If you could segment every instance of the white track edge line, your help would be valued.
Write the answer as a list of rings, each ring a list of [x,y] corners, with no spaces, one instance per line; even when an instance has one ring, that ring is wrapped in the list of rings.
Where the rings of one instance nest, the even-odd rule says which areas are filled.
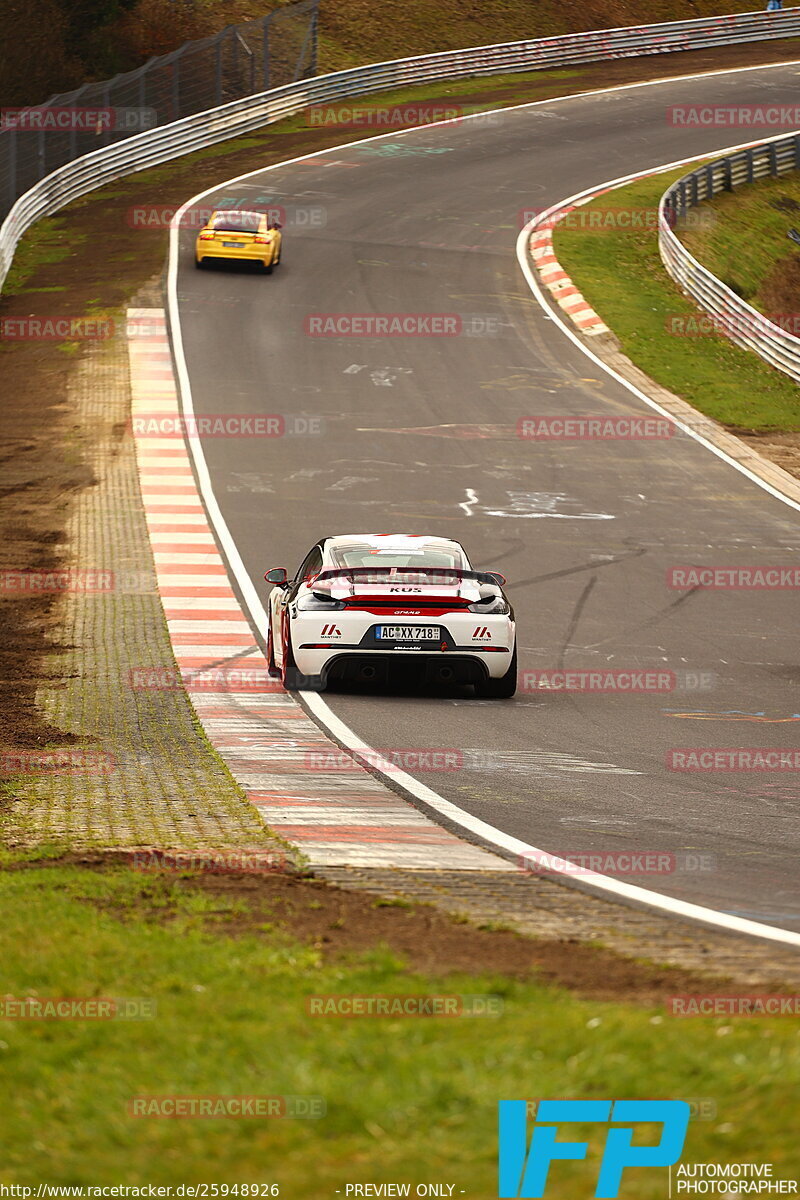
[[[221,181],[190,198],[175,212],[170,231],[167,295],[169,326],[178,378],[178,397],[185,413],[194,415],[192,392],[183,345],[177,290],[180,223],[186,210],[211,193],[238,181],[334,151],[388,137],[403,136],[447,122],[439,122],[402,131],[395,131],[331,147],[277,163]],[[581,884],[635,903],[729,931],[800,947],[800,934],[680,900],[595,873],[581,875]],[[217,502],[201,442],[195,431],[185,436],[209,520],[236,579],[251,620],[264,639],[267,626],[266,613]],[[409,775],[392,767],[391,779],[432,809],[506,853],[531,856],[545,853],[468,814]],[[490,111],[506,112],[595,95],[669,82],[797,65],[793,60],[780,63],[651,80]],[[328,732],[350,750],[369,748],[331,709],[319,694],[303,693],[303,701]],[[540,297],[527,260],[519,260],[534,295],[550,317],[552,313]],[[759,484],[763,482],[698,436],[691,435]],[[658,406],[598,360],[594,360],[652,408]],[[713,156],[705,152],[666,166],[663,170]],[[595,356],[558,322],[560,326],[593,360]],[[371,750],[370,761],[380,775],[380,758]],[[517,254],[524,234],[527,254],[528,226],[517,239]],[[796,507],[789,499],[763,483],[777,497]],[[570,870],[557,871],[569,882]],[[486,110],[464,119],[487,116]],[[601,185],[587,191],[598,191]]]

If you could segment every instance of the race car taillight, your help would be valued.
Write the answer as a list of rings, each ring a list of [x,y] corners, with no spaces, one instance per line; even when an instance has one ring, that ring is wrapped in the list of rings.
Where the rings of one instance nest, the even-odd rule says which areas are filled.
[[[488,596],[477,602],[468,605],[468,610],[473,613],[488,615],[507,615],[510,611],[510,607],[508,603],[502,595],[496,595],[492,596]]]
[[[305,594],[298,598],[297,607],[299,611],[307,611],[340,610],[346,607],[343,601],[333,599],[330,594],[312,591]]]
[[[213,240],[215,236],[214,230],[202,230],[199,235],[199,240]]]
[[[272,241],[272,237],[269,235],[256,235],[253,240],[255,243],[262,244],[268,244]]]

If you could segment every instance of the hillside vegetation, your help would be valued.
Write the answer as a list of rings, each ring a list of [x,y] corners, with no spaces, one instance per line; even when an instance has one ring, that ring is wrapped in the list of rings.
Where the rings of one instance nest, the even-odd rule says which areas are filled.
[[[281,5],[282,0],[5,0],[3,7],[3,39],[0,48],[0,105],[36,104],[52,94],[138,67],[152,56],[167,53],[189,40],[210,35],[229,24],[257,18]],[[589,29],[674,20],[751,10],[755,6],[747,0],[587,0],[569,5],[562,0],[322,0],[320,28],[320,72],[419,53]]]

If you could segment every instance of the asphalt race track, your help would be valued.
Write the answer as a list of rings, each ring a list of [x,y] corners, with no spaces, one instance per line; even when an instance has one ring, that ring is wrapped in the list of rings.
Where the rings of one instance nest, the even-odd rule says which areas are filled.
[[[518,620],[521,688],[513,702],[477,701],[468,690],[430,695],[344,690],[326,696],[332,710],[373,747],[450,747],[464,752],[464,769],[418,777],[463,810],[557,855],[630,851],[675,854],[675,869],[637,882],[672,896],[800,931],[798,783],[792,772],[685,772],[667,769],[666,754],[675,747],[798,747],[800,665],[797,592],[673,590],[665,583],[668,569],[679,564],[793,566],[800,543],[799,515],[683,433],[665,441],[525,441],[515,434],[519,418],[534,415],[644,414],[650,411],[575,348],[534,301],[514,255],[521,215],[615,177],[779,132],[671,127],[665,113],[671,104],[794,104],[800,65],[728,73],[555,101],[334,150],[221,187],[202,204],[280,204],[287,209],[283,262],[271,278],[239,269],[194,270],[192,229],[182,233],[178,286],[180,322],[196,415],[258,413],[322,419],[323,433],[275,438],[206,438],[203,443],[216,497],[252,580],[265,598],[264,569],[282,564],[294,569],[318,536],[342,532],[430,532],[462,539],[476,567],[505,573]],[[472,331],[455,337],[314,338],[305,332],[311,313],[459,313]],[[563,667],[673,670],[680,685],[668,694],[616,696],[525,691],[524,671]],[[317,227],[292,228],[294,211],[316,214]]]

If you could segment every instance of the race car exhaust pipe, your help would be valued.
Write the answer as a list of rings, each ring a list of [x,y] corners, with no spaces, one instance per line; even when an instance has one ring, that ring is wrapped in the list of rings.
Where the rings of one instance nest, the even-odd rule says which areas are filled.
[[[448,682],[452,681],[454,677],[454,673],[452,668],[448,666],[443,666],[438,669],[438,678],[443,682]]]
[[[377,673],[374,666],[367,665],[362,667],[360,672],[362,680],[370,681],[375,680]]]

